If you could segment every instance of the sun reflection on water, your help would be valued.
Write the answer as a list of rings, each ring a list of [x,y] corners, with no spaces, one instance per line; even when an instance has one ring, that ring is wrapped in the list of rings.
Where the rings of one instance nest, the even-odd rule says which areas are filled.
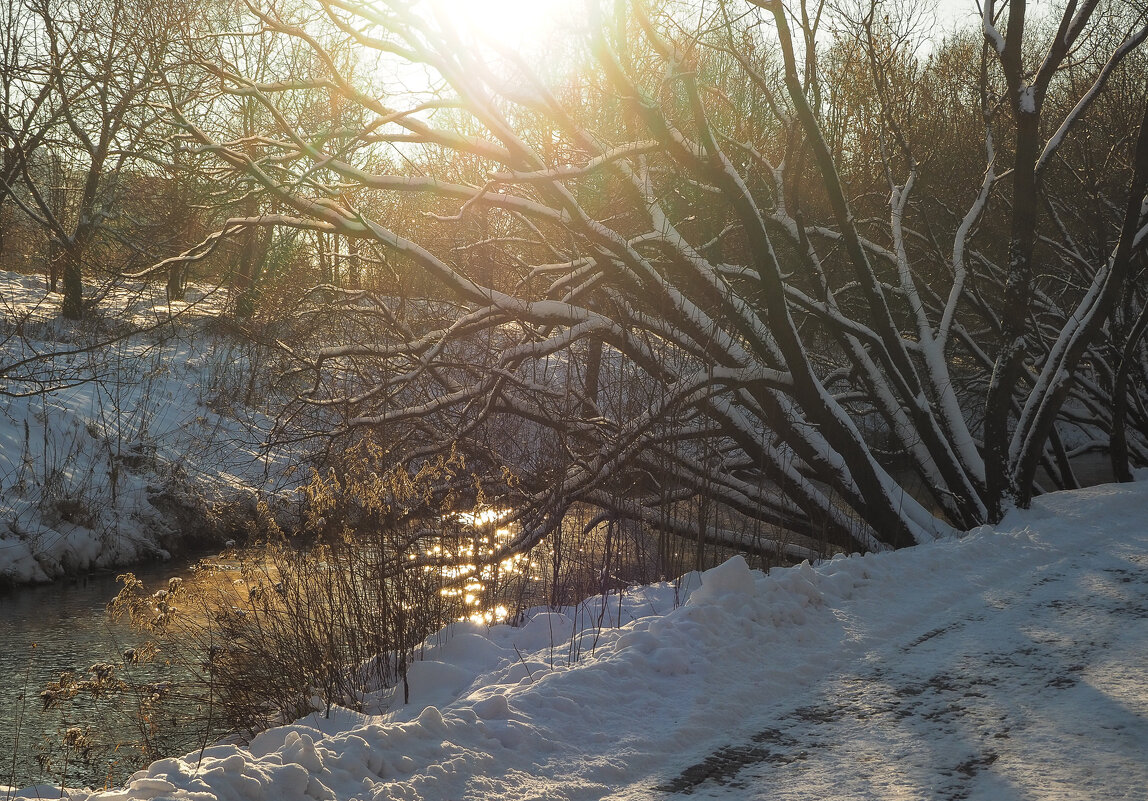
[[[490,528],[510,515],[511,510],[490,508],[478,511],[456,513],[455,520],[475,530],[475,536],[458,543],[454,551],[444,548],[439,542],[424,549],[424,556],[436,559],[458,559],[454,565],[425,565],[424,572],[436,571],[451,584],[439,591],[444,598],[460,599],[467,612],[456,619],[482,624],[490,624],[505,621],[511,612],[506,605],[499,603],[492,606],[484,606],[484,600],[489,591],[498,589],[494,585],[511,577],[527,575],[537,565],[524,554],[516,554],[493,564],[486,561],[512,540],[513,532],[511,527]],[[463,582],[469,576],[471,580]]]

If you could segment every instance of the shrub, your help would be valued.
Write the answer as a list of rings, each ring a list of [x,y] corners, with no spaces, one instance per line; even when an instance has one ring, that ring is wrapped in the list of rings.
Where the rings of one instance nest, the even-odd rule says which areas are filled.
[[[253,545],[201,562],[187,580],[173,579],[166,588],[151,593],[132,575],[123,576],[124,587],[112,605],[113,614],[128,616],[136,627],[155,634],[156,651],[183,666],[187,677],[179,697],[192,697],[202,731],[228,731],[244,739],[263,729],[336,704],[362,710],[379,703],[380,691],[403,682],[406,666],[425,637],[466,612],[467,596],[456,591],[473,571],[439,569],[443,563],[474,556],[479,535],[449,511],[454,496],[438,488],[453,479],[460,464],[443,459],[411,475],[395,471],[377,473],[369,469],[379,455],[369,443],[360,443],[325,474],[316,474],[304,489],[301,529],[288,537],[264,506]],[[154,701],[158,705],[175,696],[170,693]]]

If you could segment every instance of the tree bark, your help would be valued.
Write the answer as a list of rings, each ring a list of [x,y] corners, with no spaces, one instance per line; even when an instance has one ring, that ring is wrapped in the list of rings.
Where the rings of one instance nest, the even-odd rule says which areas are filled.
[[[62,305],[62,313],[65,318],[73,320],[81,320],[84,316],[83,292],[82,279],[82,249],[75,244],[61,248],[63,298]]]

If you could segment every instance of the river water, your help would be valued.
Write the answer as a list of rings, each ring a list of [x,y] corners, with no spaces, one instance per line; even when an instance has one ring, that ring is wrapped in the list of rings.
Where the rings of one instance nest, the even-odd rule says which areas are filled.
[[[106,605],[121,589],[114,572],[43,586],[20,588],[0,595],[0,785],[60,784],[100,787],[119,783],[145,761],[134,743],[140,737],[125,697],[79,697],[46,711],[39,696],[46,683],[58,680],[62,672],[70,671],[84,679],[90,666],[99,662],[121,663],[124,652],[142,640],[124,623],[112,623],[106,613]],[[185,571],[188,564],[177,561],[133,570],[146,583],[161,584],[167,577]],[[125,680],[140,682],[164,679],[165,665],[147,665]],[[62,735],[73,728],[73,748],[64,748]]]
[[[141,740],[138,707],[139,691],[94,698],[84,693],[47,710],[40,698],[46,684],[60,680],[61,673],[72,672],[79,681],[90,677],[90,666],[107,662],[117,666],[117,677],[138,688],[180,678],[178,667],[160,663],[126,665],[124,653],[139,646],[147,637],[133,632],[125,621],[111,621],[105,609],[122,587],[114,571],[44,586],[24,587],[0,594],[0,800],[4,784],[18,787],[35,784],[100,787],[122,785],[126,778],[149,762],[138,744]],[[456,599],[471,619],[489,622],[507,615],[505,607],[483,605],[487,581],[472,564],[443,569],[444,576],[472,578],[442,593]],[[189,577],[195,558],[130,569],[150,591],[163,587],[171,576]],[[161,749],[166,755],[191,751],[203,745],[183,721],[156,721],[164,737]],[[524,557],[515,557],[500,566],[504,577],[531,565]],[[239,562],[212,556],[212,561],[237,574]],[[507,534],[501,529],[490,534],[499,545]],[[431,556],[439,547],[428,545]]]

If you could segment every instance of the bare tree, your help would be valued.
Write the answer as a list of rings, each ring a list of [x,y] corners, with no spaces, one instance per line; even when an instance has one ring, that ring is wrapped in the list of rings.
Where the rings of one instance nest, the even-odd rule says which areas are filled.
[[[512,549],[527,548],[556,528],[571,503],[741,548],[783,548],[795,555],[837,547],[873,550],[909,545],[993,519],[1034,495],[1039,464],[1055,469],[1057,444],[1084,409],[1112,405],[1091,358],[1145,244],[1143,134],[1128,133],[1110,165],[1092,167],[1123,194],[1110,248],[1098,258],[1079,248],[1060,210],[1072,198],[1048,196],[1044,181],[1122,63],[1148,36],[1142,14],[1119,36],[1097,24],[1099,1],[1069,2],[1053,31],[1030,33],[1022,0],[984,7],[981,43],[954,42],[974,57],[971,78],[941,70],[968,64],[963,56],[920,61],[909,51],[915,41],[873,3],[851,16],[773,0],[658,5],[590,3],[579,41],[551,42],[543,67],[455,28],[447,12],[419,16],[408,3],[316,0],[305,8],[251,7],[264,32],[304,44],[313,57],[283,76],[255,78],[221,63],[214,68],[226,91],[259,102],[273,122],[259,138],[230,139],[184,115],[180,122],[203,150],[275,200],[280,213],[236,219],[233,226],[289,226],[356,239],[386,271],[324,309],[327,341],[298,344],[290,351],[311,381],[299,400],[337,418],[341,433],[369,428],[392,443],[392,457],[413,462],[455,448],[495,478],[522,527]],[[980,136],[948,186],[929,186],[946,169],[933,149],[951,119],[932,92],[960,97],[952,119]],[[292,110],[317,93],[356,109],[356,125],[308,125]],[[399,95],[347,68],[375,56],[395,74],[425,73],[425,85]],[[864,89],[820,67],[825,47],[837,48],[837,65],[865,78]],[[350,41],[360,52],[355,62],[337,56]],[[1071,55],[1075,83],[1062,79]]]
[[[5,197],[46,232],[52,244],[52,274],[58,270],[62,283],[64,316],[78,320],[84,313],[83,274],[95,242],[116,237],[107,224],[116,217],[118,200],[130,185],[127,176],[163,173],[147,165],[167,164],[171,149],[165,142],[167,81],[175,67],[179,43],[187,41],[188,11],[181,4],[156,0],[30,0],[25,4],[8,4],[9,13],[19,17],[20,49],[36,54],[8,108],[20,105],[23,125],[7,122],[8,157],[0,182],[8,192]]]
[[[37,35],[35,16],[22,3],[7,3],[0,10],[0,155],[0,208],[9,209],[13,204],[11,194],[15,191],[29,154],[38,149],[56,121],[47,102],[52,89],[46,78],[49,71],[47,56]],[[0,253],[6,253],[8,244],[5,227],[0,227]],[[12,221],[13,215],[7,214],[0,225],[5,226]]]

